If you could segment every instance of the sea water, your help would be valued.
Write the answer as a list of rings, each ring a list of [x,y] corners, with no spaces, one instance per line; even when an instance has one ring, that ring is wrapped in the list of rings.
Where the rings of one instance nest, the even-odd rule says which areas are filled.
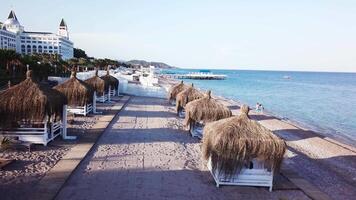
[[[351,145],[356,146],[356,73],[335,73],[313,72],[261,71],[232,70],[210,70],[215,74],[223,74],[228,76],[225,80],[191,80],[186,79],[185,82],[192,83],[196,86],[204,90],[212,90],[213,94],[240,101],[253,107],[258,102],[262,104],[266,111],[283,119],[291,121],[301,126],[318,132],[326,136],[338,139]],[[197,72],[200,70],[196,70],[176,69],[178,70],[169,70],[170,73],[183,73]]]

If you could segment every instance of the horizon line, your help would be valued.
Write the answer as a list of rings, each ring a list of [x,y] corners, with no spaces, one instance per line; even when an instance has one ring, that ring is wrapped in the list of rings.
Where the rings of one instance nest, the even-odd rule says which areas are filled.
[[[196,68],[182,67],[178,67],[172,66],[179,69],[193,69],[201,70],[205,69],[210,70],[232,70],[249,71],[267,71],[284,72],[310,72],[327,73],[349,73],[356,74],[356,71],[316,71],[310,70],[312,71],[300,70],[285,70],[267,69],[239,69],[221,68],[218,69],[214,68]]]

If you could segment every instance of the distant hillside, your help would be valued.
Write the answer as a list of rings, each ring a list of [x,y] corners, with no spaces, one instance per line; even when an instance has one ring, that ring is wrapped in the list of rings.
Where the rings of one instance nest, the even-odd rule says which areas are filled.
[[[155,66],[156,68],[167,69],[172,69],[177,67],[171,66],[170,65],[160,62],[149,62],[142,60],[129,60],[131,61],[127,61],[126,63],[134,65],[141,65],[146,67],[152,65],[150,66]]]

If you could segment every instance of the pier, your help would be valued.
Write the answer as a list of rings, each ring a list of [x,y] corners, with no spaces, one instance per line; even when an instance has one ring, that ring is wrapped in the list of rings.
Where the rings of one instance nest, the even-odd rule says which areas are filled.
[[[176,73],[175,78],[180,79],[191,79],[208,80],[223,80],[227,78],[227,76],[225,75],[215,74],[209,73],[195,72],[197,73],[181,74],[177,74]]]

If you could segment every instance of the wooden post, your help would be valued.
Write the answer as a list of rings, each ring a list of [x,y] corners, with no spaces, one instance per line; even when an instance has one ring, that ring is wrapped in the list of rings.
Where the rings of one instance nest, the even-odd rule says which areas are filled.
[[[84,116],[87,116],[87,104],[85,104],[83,108],[84,110]]]
[[[109,86],[108,99],[109,104],[111,101],[111,86]]]
[[[45,139],[44,144],[44,146],[47,146],[48,141],[53,138],[52,137],[53,136],[49,135],[51,136],[51,138],[48,138],[48,134],[50,134],[49,132],[48,131],[48,125],[47,127],[48,120],[48,116],[46,116],[44,123],[44,141]]]
[[[67,105],[64,105],[63,108],[62,124],[62,138],[65,140],[71,140],[76,139],[76,136],[68,136],[67,133]]]
[[[96,91],[94,91],[93,100],[93,109],[92,107],[93,111],[93,114],[96,114]]]

